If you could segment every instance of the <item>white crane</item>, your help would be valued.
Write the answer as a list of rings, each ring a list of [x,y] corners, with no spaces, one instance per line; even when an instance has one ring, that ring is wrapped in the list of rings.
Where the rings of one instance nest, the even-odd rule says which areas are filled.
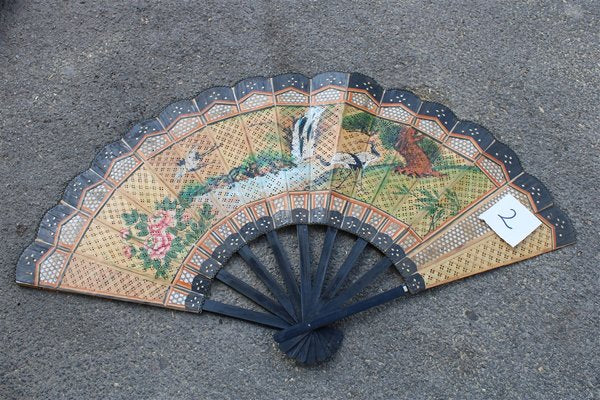
[[[381,158],[381,155],[376,148],[375,141],[371,138],[367,143],[369,148],[365,151],[357,153],[343,152],[339,152],[335,153],[330,161],[327,161],[318,156],[317,157],[322,164],[328,167],[340,167],[347,170],[347,174],[337,187],[339,187],[346,181],[351,174],[357,171],[361,171],[356,183],[362,185],[362,178],[366,167]]]
[[[193,147],[187,154],[184,158],[177,161],[178,168],[175,174],[175,179],[180,180],[185,174],[189,172],[193,172],[208,164],[204,160],[204,156],[211,153],[219,147],[215,146],[205,152],[201,153],[197,151],[197,147]]]

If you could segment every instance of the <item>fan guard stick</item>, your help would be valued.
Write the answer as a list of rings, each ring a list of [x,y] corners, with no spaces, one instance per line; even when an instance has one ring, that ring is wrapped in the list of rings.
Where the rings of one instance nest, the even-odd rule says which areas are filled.
[[[284,329],[273,336],[277,342],[282,342],[325,326],[370,308],[375,307],[403,296],[408,293],[408,288],[404,285],[402,285],[387,291],[338,310],[326,314],[318,317],[309,322],[302,322],[296,325]]]

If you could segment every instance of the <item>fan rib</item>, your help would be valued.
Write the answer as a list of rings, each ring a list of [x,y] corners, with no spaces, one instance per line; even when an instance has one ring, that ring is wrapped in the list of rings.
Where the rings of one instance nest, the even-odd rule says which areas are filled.
[[[240,307],[226,304],[217,301],[206,299],[203,305],[203,310],[223,315],[256,323],[278,329],[283,329],[289,326],[279,318],[271,314],[245,309]]]
[[[391,259],[384,257],[369,270],[358,279],[346,290],[330,301],[323,305],[321,309],[324,312],[332,311],[336,308],[341,307],[344,303],[352,298],[364,289],[383,272],[392,265]]]
[[[323,287],[328,267],[335,242],[335,239],[338,231],[336,228],[329,226],[326,232],[314,281],[312,297],[312,308],[314,309],[317,305],[319,301]]]
[[[288,353],[297,346],[298,346],[300,342],[307,337],[309,333],[305,333],[291,338],[285,341],[279,343],[279,345],[280,349],[286,353]]]
[[[359,256],[361,255],[367,244],[366,240],[362,238],[358,238],[355,242],[350,252],[323,294],[322,299],[329,299],[333,297],[341,287],[351,271],[356,264]]]
[[[323,327],[316,331],[323,345],[322,349],[324,353],[323,353],[322,357],[318,362],[324,361],[332,357],[336,353],[340,346],[342,342],[343,338],[343,333],[339,330],[334,328],[328,327]]]
[[[266,236],[280,270],[289,295],[294,303],[294,306],[297,313],[300,313],[300,293],[291,266],[287,253],[283,247],[275,230],[267,232]]]
[[[310,349],[313,348],[313,336],[314,335],[308,334],[305,339],[304,343],[302,346],[301,350],[298,355],[298,360],[303,364],[307,364],[308,360],[309,354]]]
[[[308,318],[311,294],[311,271],[310,248],[308,236],[308,226],[305,224],[299,224],[296,226],[297,230],[298,242],[300,253],[300,276],[301,312],[302,320]]]
[[[290,353],[289,352],[290,357],[294,358],[300,361],[301,362],[300,358],[305,348],[307,342],[309,338],[308,334],[302,337],[302,338],[296,345]]]
[[[270,298],[240,279],[229,273],[222,268],[217,274],[216,277],[219,281],[230,287],[278,317],[290,324],[294,323],[293,319],[283,307]]]
[[[314,364],[316,361],[316,348],[318,347],[316,334],[315,332],[311,332],[309,336],[309,340],[310,340],[308,348],[306,357],[305,364],[310,365]]]
[[[314,356],[308,363],[310,365],[315,364],[325,357],[325,345],[321,339],[321,334],[317,331],[312,332],[312,334],[314,338],[314,344],[313,348]]]
[[[280,304],[295,321],[298,321],[293,305],[273,276],[268,271],[262,263],[250,249],[247,245],[242,247],[241,247],[238,253],[249,267],[271,292]]]

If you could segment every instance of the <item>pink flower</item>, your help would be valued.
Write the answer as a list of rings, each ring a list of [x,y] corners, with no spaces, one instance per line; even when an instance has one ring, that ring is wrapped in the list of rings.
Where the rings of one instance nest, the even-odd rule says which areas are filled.
[[[149,233],[153,236],[155,236],[160,235],[164,233],[164,228],[158,224],[150,224],[148,225]]]
[[[149,245],[147,243],[146,247],[149,252],[149,257],[153,260],[162,260],[165,256],[171,247],[172,242],[175,237],[172,233],[161,233],[163,234],[153,235]]]
[[[131,236],[131,232],[129,228],[123,228],[120,230],[120,234],[121,238],[128,240]]]
[[[148,226],[150,233],[154,236],[160,234],[164,234],[166,228],[175,226],[175,211],[165,211],[163,210],[158,212],[152,216],[152,222]]]
[[[132,247],[130,246],[124,246],[123,248],[123,252],[124,256],[128,259],[131,259],[132,255]]]
[[[186,223],[190,221],[191,220],[191,216],[190,213],[186,212],[182,215],[182,221]]]

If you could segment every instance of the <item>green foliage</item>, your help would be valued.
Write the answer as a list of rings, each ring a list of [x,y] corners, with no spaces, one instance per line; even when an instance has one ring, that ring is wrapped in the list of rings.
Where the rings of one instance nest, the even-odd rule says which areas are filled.
[[[433,140],[425,136],[424,135],[418,143],[419,147],[423,150],[432,164],[436,162],[440,158],[441,154],[438,144]]]
[[[369,134],[373,121],[377,118],[372,115],[368,113],[364,112],[359,112],[354,114],[344,116],[342,122],[342,128],[347,131],[358,131],[367,134]]]
[[[140,220],[135,226],[135,228],[138,231],[137,236],[142,237],[144,237],[148,235],[149,233],[147,223],[147,218],[144,222],[144,220]]]
[[[166,211],[175,210],[177,206],[177,200],[175,200],[171,201],[168,197],[165,197],[162,202],[157,202],[155,206],[156,210],[162,210]]]
[[[281,156],[281,161],[285,166],[290,167],[291,167],[295,165],[292,155],[288,153],[283,153],[279,156]]]
[[[201,218],[200,221],[201,222],[211,219],[213,217],[211,205],[207,203],[203,203],[202,206],[201,210],[198,212]]]
[[[399,135],[401,130],[400,126],[389,121],[379,119],[377,125],[376,123],[377,130],[379,133],[379,137],[384,148],[389,149],[393,149],[397,143]]]
[[[395,194],[398,195],[407,195],[411,194],[411,191],[406,184],[403,184],[397,191]]]
[[[359,132],[370,135],[378,135],[384,148],[389,149],[393,149],[398,139],[401,130],[401,126],[394,122],[376,117],[367,112],[360,112],[355,114],[344,116],[342,123],[342,127],[347,131],[352,131]]]
[[[281,152],[267,149],[255,154],[251,154],[244,159],[239,167],[238,167],[245,176],[251,176],[258,175],[262,172],[271,172],[281,168],[293,165],[291,156],[287,154],[283,155]]]
[[[445,192],[446,194],[446,199],[448,203],[449,214],[451,215],[455,215],[460,211],[461,207],[461,205],[457,195],[455,191],[448,189],[447,188]]]
[[[444,190],[442,194],[422,188],[415,193],[407,185],[402,185],[395,194],[400,195],[409,195],[413,197],[418,201],[419,209],[425,211],[430,223],[428,232],[433,230],[441,220],[456,215],[461,209],[461,205],[456,192],[448,188]]]
[[[256,154],[250,154],[241,161],[240,165],[230,170],[229,173],[208,177],[204,183],[196,182],[188,184],[180,191],[178,198],[179,203],[183,208],[187,208],[197,198],[207,193],[211,190],[225,183],[230,184],[230,183],[276,171],[282,168],[295,166],[290,154],[283,154],[278,151],[268,150],[264,150]]]
[[[179,193],[178,200],[180,204],[182,209],[188,208],[196,197],[199,197],[205,194],[210,190],[208,184],[203,184],[198,182],[194,182],[185,186]]]
[[[463,165],[457,164],[451,160],[445,159],[444,157],[440,157],[434,168],[434,169],[438,171],[449,170],[473,172],[477,173],[481,173],[481,170],[477,166],[471,165]]]
[[[133,210],[129,213],[123,213],[121,216],[127,226],[130,226],[136,223],[139,217],[137,210]]]

